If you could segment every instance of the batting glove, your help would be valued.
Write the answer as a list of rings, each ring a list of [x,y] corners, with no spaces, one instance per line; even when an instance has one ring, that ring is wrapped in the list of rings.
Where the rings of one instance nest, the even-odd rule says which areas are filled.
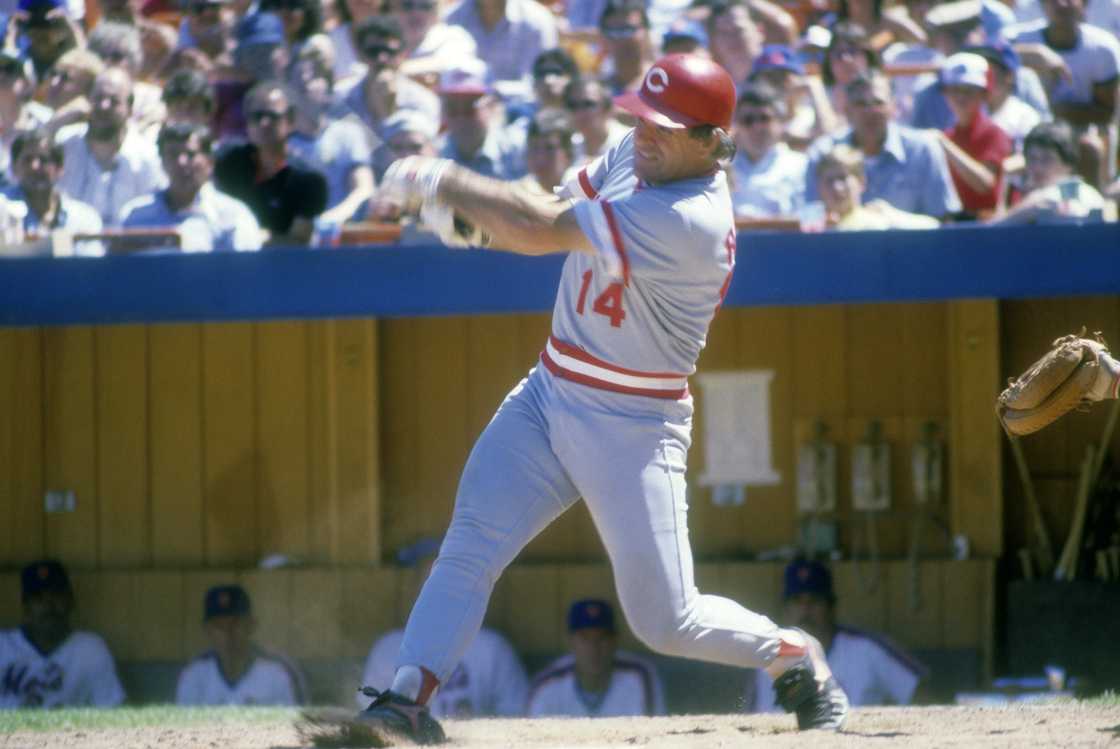
[[[436,159],[418,156],[409,156],[393,162],[386,171],[379,187],[378,200],[398,206],[402,212],[417,213],[424,204],[435,201],[440,178],[446,169],[452,162],[446,159]]]
[[[453,210],[438,200],[425,200],[420,209],[420,220],[429,230],[438,235],[441,241],[447,246],[453,248],[484,247],[488,245],[490,239],[479,228],[456,216]]]

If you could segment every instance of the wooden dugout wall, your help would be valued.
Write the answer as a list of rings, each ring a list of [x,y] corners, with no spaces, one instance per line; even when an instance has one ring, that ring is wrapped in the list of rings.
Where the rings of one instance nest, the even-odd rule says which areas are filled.
[[[444,528],[467,450],[501,398],[535,360],[548,331],[547,315],[510,315],[413,319],[0,329],[0,490],[0,563],[11,571],[30,558],[54,554],[72,566],[83,600],[82,621],[105,631],[121,658],[184,658],[200,645],[195,616],[205,586],[236,576],[250,587],[263,618],[265,641],[303,658],[364,654],[374,632],[402,621],[416,587],[412,572],[377,566],[403,545]],[[974,557],[992,561],[1005,549],[1001,436],[990,409],[1010,361],[1017,369],[1054,336],[1035,333],[1040,316],[1062,332],[1075,327],[1069,315],[1052,319],[1047,305],[1094,311],[1116,326],[1117,301],[1113,298],[1009,303],[1001,344],[1000,305],[991,301],[726,309],[716,318],[700,370],[772,369],[772,439],[780,486],[749,489],[744,507],[715,507],[704,489],[692,484],[690,522],[701,585],[751,599],[776,598],[780,567],[723,561],[792,542],[797,524],[793,484],[795,448],[822,419],[841,446],[841,487],[848,482],[846,446],[859,440],[871,419],[880,421],[893,448],[894,506],[878,520],[882,556],[899,560],[908,549],[913,508],[909,486],[909,448],[927,420],[940,424],[949,448],[948,503],[941,513],[949,530],[968,536]],[[991,655],[992,563],[925,562],[917,569],[925,608],[909,609],[912,572],[903,561],[883,565],[881,586],[868,594],[853,563],[837,567],[843,617],[885,630],[910,647],[976,647]],[[562,605],[574,595],[611,593],[602,551],[586,511],[577,506],[529,547],[496,593],[490,619],[529,652],[561,648]],[[0,575],[0,617],[5,624],[18,616],[18,580]],[[43,514],[43,493],[73,489],[78,503],[74,513]],[[276,552],[299,559],[305,569],[265,572],[254,569],[262,557]],[[1072,474],[1081,450],[1070,433],[1063,451],[1040,450]],[[847,489],[841,489],[839,520],[842,547],[849,548],[854,525]],[[926,555],[945,558],[945,535],[932,526],[922,542]],[[704,465],[700,418],[690,460],[694,477]],[[1052,512],[1063,510],[1058,490],[1047,499]]]

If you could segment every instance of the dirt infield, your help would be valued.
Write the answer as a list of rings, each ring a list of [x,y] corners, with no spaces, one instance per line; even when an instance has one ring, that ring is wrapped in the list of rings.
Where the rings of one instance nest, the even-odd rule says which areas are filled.
[[[536,749],[571,747],[680,747],[690,749],[717,747],[860,747],[920,749],[938,747],[1120,747],[1120,710],[1115,706],[1072,703],[1066,704],[983,708],[973,707],[873,708],[854,711],[844,734],[795,732],[791,718],[783,716],[690,716],[659,718],[579,720],[476,720],[445,723],[451,747],[462,749],[509,747]],[[137,728],[0,734],[0,747],[7,749],[133,749],[302,749],[310,746],[290,724],[265,725],[255,724],[178,728]]]

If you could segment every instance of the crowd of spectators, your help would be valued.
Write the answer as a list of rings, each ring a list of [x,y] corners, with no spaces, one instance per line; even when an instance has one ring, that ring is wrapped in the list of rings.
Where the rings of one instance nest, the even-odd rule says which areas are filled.
[[[728,69],[739,87],[733,136],[739,151],[726,167],[741,224],[843,229],[920,228],[962,221],[1005,223],[1111,220],[1120,194],[1117,175],[1120,0],[1084,0],[518,0],[0,0],[0,255],[58,251],[60,231],[85,236],[64,244],[68,255],[119,251],[115,235],[164,233],[184,252],[336,243],[344,225],[386,219],[371,210],[381,175],[393,160],[409,154],[441,155],[483,174],[549,191],[624,137],[629,124],[612,106],[611,97],[636,87],[658,54],[678,52],[709,55]]]

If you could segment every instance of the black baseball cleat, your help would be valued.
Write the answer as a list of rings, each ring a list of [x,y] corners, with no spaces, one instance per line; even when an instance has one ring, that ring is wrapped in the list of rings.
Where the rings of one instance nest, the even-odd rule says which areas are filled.
[[[443,743],[446,739],[442,726],[431,716],[427,707],[389,690],[379,691],[370,687],[363,687],[360,691],[368,697],[374,698],[372,703],[356,717],[357,722],[367,727],[373,732],[404,736],[418,744],[424,745]]]
[[[810,644],[801,660],[792,666],[773,682],[777,703],[788,712],[796,713],[799,730],[823,729],[828,730],[840,730],[845,723],[850,707],[848,697],[832,675],[824,656],[823,649],[817,639],[798,629]]]

